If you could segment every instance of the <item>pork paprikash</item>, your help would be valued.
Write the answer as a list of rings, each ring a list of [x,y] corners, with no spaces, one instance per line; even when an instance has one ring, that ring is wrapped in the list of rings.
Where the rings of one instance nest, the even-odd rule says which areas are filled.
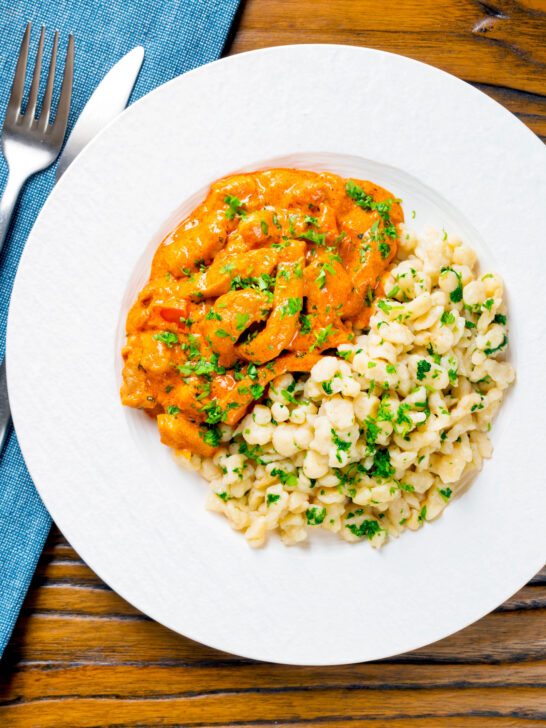
[[[162,241],[153,258],[150,279],[128,313],[121,396],[123,404],[141,409],[157,420],[162,442],[174,449],[211,456],[220,443],[220,423],[235,425],[263,394],[270,380],[285,372],[309,372],[324,351],[354,341],[355,332],[367,327],[374,299],[383,295],[381,281],[395,254],[403,214],[399,203],[388,191],[368,181],[341,178],[337,175],[290,169],[277,169],[227,177],[213,184],[207,198]]]

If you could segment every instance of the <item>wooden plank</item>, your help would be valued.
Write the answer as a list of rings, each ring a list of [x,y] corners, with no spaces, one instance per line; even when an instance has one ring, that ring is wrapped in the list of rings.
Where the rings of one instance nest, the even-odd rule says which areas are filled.
[[[240,662],[238,658],[221,653],[177,635],[159,624],[139,616],[113,617],[109,618],[37,614],[33,613],[21,619],[11,641],[8,652],[11,662],[22,660],[39,661],[60,660],[73,661],[76,654],[80,660],[97,660],[103,662],[153,662],[170,661],[182,664]],[[444,662],[499,663],[508,661],[539,660],[546,658],[546,622],[543,609],[525,611],[492,613],[480,621],[446,639],[410,653],[393,658],[398,661],[431,661]]]
[[[59,615],[64,614],[88,616],[96,615],[117,617],[129,615],[141,616],[140,612],[114,592],[108,588],[96,588],[96,585],[66,584],[63,580],[53,582],[48,579],[45,583],[30,592],[24,604],[23,614],[37,613]],[[545,601],[546,603],[546,589],[544,589]]]
[[[106,723],[110,726],[142,726],[152,722],[156,725],[212,725],[220,723],[273,723],[278,721],[340,719],[350,716],[354,721],[363,718],[419,717],[432,714],[443,717],[480,715],[531,718],[537,720],[546,719],[546,707],[543,691],[528,687],[497,688],[443,689],[437,688],[411,691],[366,689],[362,690],[296,691],[257,693],[242,692],[229,694],[214,694],[183,697],[140,699],[121,696],[114,698],[67,698],[15,702],[0,708],[0,715],[3,725],[38,725],[42,728],[91,728]]]
[[[274,721],[275,728],[303,728],[321,726],[332,728],[380,728],[387,726],[391,728],[491,728],[491,718],[487,716],[451,716],[447,718],[432,716],[414,718],[388,718],[386,722],[379,723],[375,718],[369,719],[360,717],[357,724],[352,718],[345,720],[322,720],[290,722],[290,723]],[[494,726],[500,728],[537,728],[537,720],[496,716]],[[252,723],[236,724],[238,728],[262,728],[272,723]],[[233,728],[233,724],[214,724],[214,728]],[[167,725],[160,716],[152,725]],[[177,722],[172,728],[180,728],[181,724]],[[21,724],[13,724],[13,728],[20,728]]]
[[[408,665],[380,662],[356,665],[315,668],[287,666],[259,663],[212,667],[186,667],[159,665],[109,665],[105,664],[65,665],[26,664],[22,669],[0,681],[0,705],[16,702],[59,697],[114,697],[122,694],[133,697],[186,696],[218,692],[233,693],[244,691],[268,691],[296,689],[302,690],[365,689],[467,688],[476,687],[546,687],[546,663],[542,662],[507,665]]]
[[[544,94],[544,71],[546,63],[546,15],[543,8],[532,7],[532,3],[512,0],[479,1],[469,0],[405,0],[401,3],[378,3],[373,0],[316,0],[311,4],[297,0],[247,0],[237,34],[229,51],[234,53],[281,44],[304,43],[334,43],[358,45],[399,53],[436,66],[469,81],[513,88],[539,94]]]
[[[47,582],[60,584],[83,585],[93,585],[102,588],[107,588],[99,577],[82,561],[73,561],[55,560],[51,561],[41,560],[38,565],[35,575],[35,581],[39,584],[44,584]]]

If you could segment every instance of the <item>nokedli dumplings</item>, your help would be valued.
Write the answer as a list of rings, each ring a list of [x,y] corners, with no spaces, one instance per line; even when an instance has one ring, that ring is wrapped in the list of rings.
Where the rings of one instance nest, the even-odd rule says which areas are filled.
[[[385,297],[375,302],[367,333],[358,334],[354,342],[341,344],[332,355],[324,354],[307,374],[282,373],[270,382],[264,402],[255,405],[235,427],[221,424],[221,447],[211,458],[187,453],[175,456],[183,467],[200,472],[210,485],[207,508],[225,515],[234,529],[242,531],[251,547],[263,546],[269,532],[278,531],[283,542],[289,546],[305,541],[313,528],[324,528],[351,542],[368,541],[376,548],[407,529],[416,530],[439,515],[454,498],[471,473],[479,470],[492,451],[488,433],[505,391],[514,380],[514,368],[503,359],[508,342],[507,321],[502,279],[495,273],[478,274],[476,253],[461,241],[429,228],[420,236],[401,226],[398,254],[384,280]]]

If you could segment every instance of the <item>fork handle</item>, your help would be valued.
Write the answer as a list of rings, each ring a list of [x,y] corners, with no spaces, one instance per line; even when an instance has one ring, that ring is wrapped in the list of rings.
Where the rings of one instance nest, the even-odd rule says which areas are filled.
[[[6,370],[6,361],[5,357],[0,366],[0,453],[1,453],[9,431],[11,415],[8,396]]]
[[[10,171],[4,191],[0,200],[0,251],[1,251],[9,228],[10,222],[20,193],[29,175],[21,176]]]

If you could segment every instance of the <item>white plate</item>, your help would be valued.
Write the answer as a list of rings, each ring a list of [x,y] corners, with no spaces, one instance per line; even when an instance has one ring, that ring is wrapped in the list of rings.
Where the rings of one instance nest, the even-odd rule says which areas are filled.
[[[174,630],[219,649],[262,660],[304,664],[335,664],[382,658],[436,641],[480,618],[517,590],[542,566],[546,548],[542,394],[546,335],[543,305],[546,155],[540,141],[506,110],[458,79],[409,59],[372,50],[338,46],[292,46],[234,56],[179,77],[132,106],[80,155],[50,196],[27,243],[15,285],[8,326],[8,367],[10,398],[17,432],[29,470],[52,516],[77,551],[108,584],[145,613]],[[274,537],[264,550],[252,551],[223,518],[205,511],[206,484],[181,472],[159,441],[154,422],[119,404],[120,352],[125,314],[135,292],[145,280],[158,229],[183,201],[183,212],[198,202],[211,181],[237,170],[282,164],[370,177],[403,198],[408,219],[415,208],[417,226],[429,221],[461,234],[479,250],[483,265],[493,265],[505,278],[510,301],[511,355],[519,376],[493,429],[494,455],[467,493],[453,503],[440,519],[415,534],[407,533],[377,553],[366,544],[350,545],[339,539],[313,537],[308,548],[286,548]]]

